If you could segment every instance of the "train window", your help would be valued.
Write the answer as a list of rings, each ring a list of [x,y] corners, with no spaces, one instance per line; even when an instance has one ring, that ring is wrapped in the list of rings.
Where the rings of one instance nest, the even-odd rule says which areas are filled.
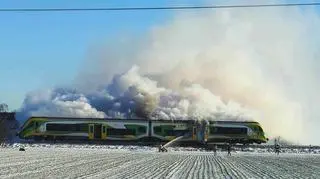
[[[88,125],[86,124],[50,124],[50,123],[46,125],[46,130],[49,131],[64,131],[81,132],[88,132]]]
[[[139,127],[138,130],[139,133],[146,133],[146,127]]]
[[[90,133],[93,133],[94,131],[94,126],[92,125],[90,125],[89,130]]]
[[[60,126],[64,126],[60,124],[47,124],[46,126],[46,130],[49,131],[60,131],[64,128]]]
[[[102,126],[102,132],[105,133],[106,133],[106,126]]]
[[[79,131],[84,132],[88,132],[88,125],[86,124],[78,124],[79,128]]]
[[[211,127],[210,129],[210,133],[213,134],[247,134],[247,128],[239,127]]]
[[[156,134],[160,134],[161,132],[161,127],[160,126],[156,126],[155,128],[154,126],[154,131]]]
[[[108,128],[107,131],[108,135],[113,135],[117,136],[122,135],[136,135],[136,134],[135,130],[131,129],[120,129]]]
[[[165,130],[166,135],[171,136],[182,136],[189,132],[189,130]]]
[[[210,127],[210,132],[211,134],[215,134],[217,131],[217,127]]]

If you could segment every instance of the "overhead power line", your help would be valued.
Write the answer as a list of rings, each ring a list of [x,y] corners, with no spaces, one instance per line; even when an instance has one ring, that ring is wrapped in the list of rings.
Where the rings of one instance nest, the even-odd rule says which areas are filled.
[[[252,8],[273,7],[277,7],[308,6],[319,6],[320,2],[314,2],[312,3],[294,3],[272,4],[265,4],[243,5],[218,5],[196,6],[179,6],[157,7],[128,7],[98,8],[0,8],[0,12],[41,12],[60,11],[133,11],[154,10],[187,10],[208,9],[220,9],[241,8]]]

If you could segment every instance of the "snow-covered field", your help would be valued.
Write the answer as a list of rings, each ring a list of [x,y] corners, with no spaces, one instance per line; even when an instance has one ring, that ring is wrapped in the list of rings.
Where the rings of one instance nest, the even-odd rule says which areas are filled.
[[[152,147],[116,146],[94,146],[44,145],[28,145],[25,152],[18,152],[18,145],[15,146],[0,148],[0,178],[291,178],[320,178],[320,154],[283,153],[278,156],[272,153],[246,152],[237,152],[232,154],[232,156],[227,156],[225,152],[219,152],[216,157],[212,152],[192,151],[182,151],[178,148],[172,149],[167,153],[157,153],[157,149]]]

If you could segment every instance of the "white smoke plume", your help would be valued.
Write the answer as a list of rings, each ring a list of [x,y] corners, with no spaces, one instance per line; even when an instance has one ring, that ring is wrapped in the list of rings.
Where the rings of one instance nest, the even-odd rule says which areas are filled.
[[[199,120],[203,119],[230,120],[240,120],[249,119],[248,113],[237,104],[232,102],[226,103],[222,102],[220,98],[198,84],[184,84],[180,93],[167,89],[158,86],[156,82],[140,74],[138,66],[133,66],[129,71],[119,75],[115,75],[111,83],[91,93],[80,93],[74,90],[63,88],[32,93],[27,96],[21,111],[30,116],[36,116],[95,117],[99,118],[108,117],[118,117],[122,118],[135,117],[146,117],[156,119],[165,119],[169,120],[182,119],[194,119]]]
[[[316,136],[320,135],[316,128],[320,125],[317,109],[319,86],[317,82],[319,67],[319,46],[320,18],[318,13],[312,8],[299,9],[294,7],[288,8],[228,9],[209,11],[182,12],[175,15],[170,21],[152,28],[149,33],[139,39],[122,39],[121,43],[113,42],[108,47],[93,52],[94,56],[87,61],[92,65],[85,64],[86,68],[79,77],[79,92],[73,93],[49,92],[49,98],[47,94],[40,95],[36,93],[26,98],[22,111],[31,114],[66,115],[102,117],[119,115],[123,117],[134,116],[170,119],[183,119],[190,118],[201,119],[208,118],[214,120],[241,120],[252,119],[261,123],[269,137],[280,136],[291,141],[303,143],[320,143]]]
[[[53,90],[39,91],[28,94],[25,99],[21,111],[27,116],[57,116],[74,117],[72,116],[81,117],[96,117],[101,118],[105,117],[105,113],[98,111],[90,105],[88,99],[84,95],[71,90],[60,89],[58,88]]]

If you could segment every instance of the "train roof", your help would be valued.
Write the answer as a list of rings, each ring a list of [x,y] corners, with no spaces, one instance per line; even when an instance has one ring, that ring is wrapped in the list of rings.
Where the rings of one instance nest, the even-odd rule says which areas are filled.
[[[125,121],[129,120],[138,121],[168,121],[183,122],[187,122],[185,121],[193,122],[198,120],[190,119],[174,119],[170,120],[166,119],[159,119],[141,118],[94,118],[72,117],[60,117],[36,116],[32,116],[34,117],[30,117],[27,121],[28,121],[35,118],[46,118],[52,120],[65,120],[63,119],[70,120],[84,120],[82,121],[91,120],[99,121],[108,120],[121,120]],[[236,123],[257,123],[259,122],[253,121],[242,121],[224,120],[210,120],[209,123],[231,123],[229,122]]]
[[[192,123],[196,121],[194,120],[175,120],[157,119],[137,118],[94,118],[72,117],[65,117],[41,116],[32,116],[27,119],[22,126],[22,129],[30,120],[35,119],[42,119],[59,120],[78,121],[104,121],[106,120],[111,121],[109,120],[116,121],[142,121],[140,122],[148,121],[152,121],[157,122],[155,121],[162,122],[169,122],[167,121],[174,122],[178,122],[176,123],[184,122],[188,122]]]
[[[106,118],[94,118],[88,117],[90,118],[80,117],[55,117],[49,116],[51,117],[45,116],[34,116],[27,119],[29,120],[37,118],[44,118],[52,120],[79,120],[83,121],[90,120],[100,121],[107,120],[115,120],[113,121],[121,120],[125,121],[129,120],[136,121],[178,121],[176,122],[183,121],[194,121],[196,120],[187,119],[189,120],[184,120],[180,119],[176,120],[158,119],[139,118]]]
[[[231,123],[259,123],[257,121],[247,120],[243,121],[239,120],[239,121],[225,120],[219,120],[215,121],[208,121],[211,123],[221,123],[219,124],[228,123],[230,124]]]
[[[195,123],[196,121],[197,120],[187,119],[178,119],[172,120],[162,119],[158,119],[138,118],[92,118],[72,117],[66,117],[40,116],[32,116],[27,119],[21,127],[23,128],[28,123],[33,119],[43,119],[58,120],[79,121],[89,121],[87,120],[96,121],[102,121],[106,120],[111,121],[109,120],[116,121],[138,121],[142,122],[144,121],[163,122],[167,122],[184,123],[186,122],[191,123]],[[230,121],[225,120],[223,121],[209,121],[210,124],[216,123],[217,124],[224,124],[226,123],[231,124],[248,123],[252,123],[259,124],[258,122],[254,121],[234,121],[228,120]]]

